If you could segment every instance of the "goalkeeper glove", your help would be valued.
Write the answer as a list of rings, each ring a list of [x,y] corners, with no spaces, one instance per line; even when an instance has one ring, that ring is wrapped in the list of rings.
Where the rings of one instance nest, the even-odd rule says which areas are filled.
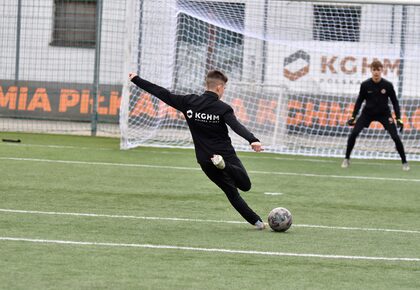
[[[347,122],[348,125],[350,126],[354,126],[356,122],[355,117],[351,117]]]
[[[397,127],[398,127],[400,132],[402,132],[404,128],[404,124],[402,120],[401,119],[397,119]]]

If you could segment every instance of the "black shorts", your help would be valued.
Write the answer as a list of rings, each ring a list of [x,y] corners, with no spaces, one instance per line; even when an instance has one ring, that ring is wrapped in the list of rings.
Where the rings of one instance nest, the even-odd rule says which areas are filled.
[[[394,120],[391,115],[390,113],[384,114],[378,114],[372,115],[368,113],[364,112],[363,111],[361,115],[356,122],[360,124],[358,125],[363,128],[367,128],[370,126],[371,122],[376,121],[380,122],[384,127],[387,131],[390,126],[395,126]]]

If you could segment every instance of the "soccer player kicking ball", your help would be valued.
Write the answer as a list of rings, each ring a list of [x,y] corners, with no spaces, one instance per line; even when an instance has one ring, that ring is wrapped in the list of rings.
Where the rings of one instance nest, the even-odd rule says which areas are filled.
[[[130,80],[140,88],[155,96],[170,106],[182,112],[188,124],[195,147],[196,158],[202,169],[209,179],[222,189],[232,205],[241,215],[247,221],[258,229],[262,230],[266,227],[262,220],[248,205],[239,194],[238,188],[243,191],[250,191],[251,183],[246,170],[237,156],[231,142],[226,124],[230,126],[236,133],[248,141],[254,151],[259,152],[263,150],[261,143],[255,136],[236,119],[233,109],[227,104],[221,101],[228,78],[220,71],[214,70],[207,73],[206,81],[206,91],[200,95],[193,94],[189,95],[176,95],[161,87],[141,78],[134,73],[129,74]]]
[[[392,83],[382,78],[383,65],[380,61],[374,60],[371,65],[371,69],[372,77],[362,83],[360,87],[359,95],[355,104],[354,110],[351,119],[347,121],[349,125],[354,127],[348,139],[346,154],[341,166],[343,168],[348,168],[351,152],[355,144],[356,139],[363,128],[368,127],[372,121],[379,121],[391,136],[395,144],[402,161],[402,169],[409,172],[410,168],[407,162],[403,145],[398,133],[388,105],[388,99],[391,99],[396,117],[397,121],[397,125],[401,132],[402,132],[404,125],[401,119],[399,104]],[[364,101],[366,101],[365,107],[356,122],[356,117]]]

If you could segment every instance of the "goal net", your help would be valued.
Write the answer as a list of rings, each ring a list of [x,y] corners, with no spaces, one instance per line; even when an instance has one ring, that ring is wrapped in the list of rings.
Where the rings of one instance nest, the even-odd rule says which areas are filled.
[[[134,1],[130,9],[126,58],[126,71],[135,71],[142,77],[178,94],[203,93],[206,71],[218,68],[228,74],[229,80],[223,101],[232,106],[239,120],[259,138],[268,152],[321,156],[344,156],[348,136],[351,130],[346,124],[352,113],[361,82],[370,77],[370,63],[376,59],[384,64],[383,77],[393,83],[400,105],[405,128],[401,135],[409,160],[420,160],[420,96],[417,91],[420,80],[420,54],[418,48],[420,44],[420,6],[408,5],[374,4],[264,0],[228,1],[155,0],[151,1]],[[182,114],[127,81],[124,86],[120,112],[121,148],[126,149],[142,145],[154,146],[193,147],[189,131]],[[373,122],[370,127],[363,130],[356,143],[352,157],[394,159],[399,158],[392,139],[379,123]],[[249,150],[249,144],[231,131],[232,142],[238,150]]]

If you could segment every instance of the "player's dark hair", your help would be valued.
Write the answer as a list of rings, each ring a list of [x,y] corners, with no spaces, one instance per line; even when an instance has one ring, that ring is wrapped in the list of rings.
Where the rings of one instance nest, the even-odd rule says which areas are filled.
[[[228,79],[226,75],[220,71],[216,70],[212,70],[208,72],[206,78],[206,82],[207,88],[213,88],[218,85],[223,84],[223,85],[227,83],[228,81]]]
[[[374,60],[371,64],[371,66],[370,64],[371,69],[378,69],[383,68],[383,64],[378,60]]]

